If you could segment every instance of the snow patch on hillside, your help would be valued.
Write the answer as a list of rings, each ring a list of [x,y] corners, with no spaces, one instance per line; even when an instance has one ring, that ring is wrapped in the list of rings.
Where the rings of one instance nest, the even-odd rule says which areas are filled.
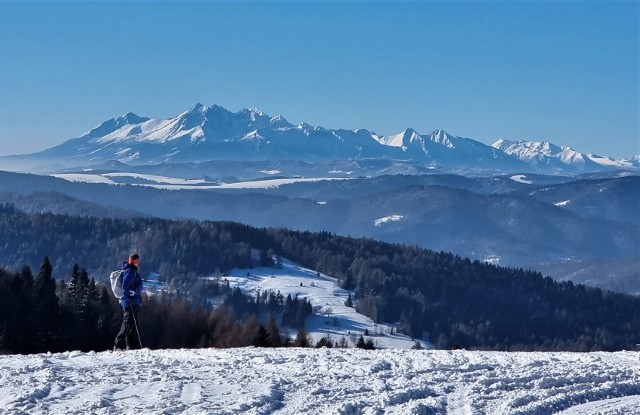
[[[267,175],[274,175],[282,173],[280,172],[282,171],[275,169],[271,169],[273,170],[261,170],[258,172]]]
[[[208,183],[202,179],[189,179],[175,178],[164,176],[153,175],[133,173],[123,172],[115,172],[113,173],[108,173],[102,174],[102,176],[112,178],[126,178],[139,179],[152,182],[165,184],[178,185],[195,185],[199,184]]]
[[[19,414],[148,414],[152,413],[242,415],[272,414],[287,415],[310,414],[489,414],[496,415],[561,413],[565,415],[623,414],[628,415],[640,414],[640,364],[636,353],[513,353],[410,350],[311,349],[243,349],[168,350],[94,353],[71,352],[56,354],[0,356],[0,415]]]
[[[328,180],[349,180],[346,178],[293,178],[273,179],[249,181],[233,183],[225,183],[214,188],[223,189],[260,189],[275,188],[284,185],[298,183],[305,183],[318,182]]]
[[[64,174],[53,174],[50,176],[62,179],[72,182],[92,183],[111,184],[116,184],[115,182],[107,177],[102,176],[97,174],[63,173]]]
[[[392,222],[396,222],[401,220],[405,217],[403,215],[399,215],[395,214],[397,215],[392,215],[384,217],[374,220],[374,226],[379,227],[382,225],[386,223]]]
[[[307,183],[318,182],[326,180],[348,180],[351,178],[337,177],[317,177],[309,178],[299,177],[255,180],[230,183],[221,183],[217,181],[209,181],[202,179],[187,179],[145,174],[123,172],[101,173],[91,173],[87,171],[83,173],[68,173],[52,174],[51,176],[73,182],[96,183],[119,185],[128,184],[166,190],[207,190],[230,189],[263,189],[276,188],[285,185],[297,183]],[[277,170],[272,170],[270,174],[276,174]]]
[[[510,179],[516,182],[524,184],[533,184],[533,181],[527,180],[526,179],[527,176],[525,175],[519,174],[521,175],[515,175],[510,177]]]
[[[281,268],[270,268],[236,269],[221,277],[223,281],[228,280],[232,288],[237,287],[241,288],[244,292],[256,297],[258,293],[268,291],[281,292],[284,297],[289,296],[308,299],[314,308],[314,315],[308,318],[305,323],[309,333],[316,342],[324,336],[329,335],[336,341],[345,336],[354,345],[366,329],[370,335],[364,338],[373,340],[377,348],[410,348],[414,346],[416,341],[405,335],[396,333],[394,328],[387,324],[376,324],[370,318],[358,313],[354,307],[347,307],[345,303],[350,295],[355,304],[355,293],[339,287],[336,279],[327,275],[305,268],[287,260],[282,260]],[[429,343],[420,340],[421,347],[432,348]]]

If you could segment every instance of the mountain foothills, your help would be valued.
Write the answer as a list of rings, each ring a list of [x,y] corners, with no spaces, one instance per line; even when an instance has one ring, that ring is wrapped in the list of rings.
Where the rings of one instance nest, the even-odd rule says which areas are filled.
[[[176,184],[180,180],[193,180],[194,169],[206,168],[210,184],[217,177],[222,178],[232,164],[132,166],[129,174],[124,164],[110,170],[60,174],[59,177],[0,172],[0,202],[11,203],[23,211],[119,217],[153,216],[167,219],[228,220],[260,227],[283,227],[297,230],[328,231],[342,235],[365,236],[389,242],[414,244],[496,264],[534,269],[558,279],[575,281],[628,293],[640,293],[640,177],[602,173],[578,176],[525,175],[467,177],[451,174],[381,175],[337,180],[283,182],[289,164],[246,163],[237,169],[272,172],[276,168],[282,172],[266,179],[235,181],[225,178],[227,185]],[[160,173],[179,175],[191,179],[170,178]]]
[[[146,272],[153,273],[176,298],[153,296],[140,319],[153,328],[147,342],[152,347],[183,347],[263,344],[267,337],[279,344],[287,343],[278,325],[295,330],[305,323],[321,321],[308,300],[258,293],[253,298],[219,280],[221,274],[246,287],[270,286],[285,271],[270,272],[271,258],[282,258],[287,267],[304,267],[295,279],[317,294],[331,289],[350,300],[331,298],[343,313],[364,313],[354,320],[337,319],[364,333],[360,320],[399,332],[444,348],[460,347],[503,350],[613,350],[634,348],[640,328],[640,298],[626,294],[640,294],[640,217],[640,158],[616,160],[542,142],[497,140],[492,146],[437,130],[425,136],[411,129],[386,137],[367,130],[328,129],[303,123],[294,126],[281,116],[272,117],[252,108],[233,113],[221,107],[197,105],[172,119],[157,120],[130,114],[107,121],[81,136],[37,154],[0,158],[0,168],[24,173],[0,172],[0,243],[0,298],[0,311],[10,318],[0,323],[0,349],[31,352],[47,348],[24,337],[16,321],[46,330],[38,321],[39,313],[72,323],[66,328],[44,318],[59,333],[45,341],[59,350],[71,347],[106,348],[115,328],[107,316],[115,305],[99,285],[132,249],[142,254]],[[97,327],[91,344],[81,342],[82,322]],[[21,316],[19,299],[47,305]],[[36,264],[49,256],[36,279],[23,264]],[[234,344],[216,326],[243,340]],[[248,285],[246,280],[257,265],[261,270]],[[215,314],[212,304],[224,304],[227,308]],[[304,329],[298,343],[309,344]]]
[[[378,323],[388,322],[415,338],[428,338],[438,346],[507,350],[617,350],[634,348],[640,328],[640,298],[566,282],[560,283],[534,272],[502,267],[410,246],[337,236],[327,232],[316,233],[274,229],[259,229],[231,222],[172,221],[148,218],[116,219],[33,213],[27,214],[7,205],[0,207],[0,256],[9,268],[22,271],[0,270],[0,316],[5,316],[0,346],[14,350],[36,351],[46,349],[42,342],[51,342],[58,350],[86,339],[83,349],[106,347],[113,322],[105,317],[113,306],[104,289],[89,279],[89,273],[105,280],[116,259],[125,256],[132,246],[137,247],[145,260],[144,269],[160,270],[161,279],[174,291],[192,296],[191,305],[181,300],[153,299],[143,318],[152,347],[190,347],[221,344],[237,314],[247,326],[248,312],[265,317],[284,316],[287,304],[279,311],[269,301],[242,300],[242,293],[227,293],[229,310],[209,315],[195,307],[210,295],[234,288],[214,279],[212,285],[203,286],[201,276],[223,275],[229,270],[256,267],[254,252],[259,250],[261,258],[282,257],[335,277],[342,288],[354,291],[354,307]],[[249,329],[233,322],[233,333],[244,333],[241,338],[249,344],[268,328],[254,319]],[[288,324],[298,327],[309,314],[309,306],[301,301]],[[23,338],[21,322],[33,325],[47,334],[36,338]],[[49,253],[35,279],[24,263],[35,263],[44,253]],[[97,331],[95,338],[82,335],[84,321]],[[71,331],[57,320],[58,315],[73,322]],[[75,262],[86,265],[88,273],[71,265]],[[190,325],[176,324],[188,320]]]
[[[608,157],[581,153],[568,147],[561,147],[545,142],[512,141],[500,140],[490,146],[469,138],[457,137],[439,129],[427,134],[421,134],[410,128],[394,135],[382,136],[366,129],[329,129],[304,123],[293,125],[280,115],[272,117],[256,109],[244,109],[234,113],[218,105],[208,106],[199,104],[170,119],[152,119],[131,113],[106,121],[85,134],[39,153],[5,158],[7,162],[35,163],[42,169],[83,164],[97,164],[113,160],[131,164],[183,163],[216,160],[252,161],[259,160],[292,160],[310,163],[355,159],[378,159],[409,160],[434,168],[513,172],[526,172],[569,173],[640,167],[640,157],[617,160]]]

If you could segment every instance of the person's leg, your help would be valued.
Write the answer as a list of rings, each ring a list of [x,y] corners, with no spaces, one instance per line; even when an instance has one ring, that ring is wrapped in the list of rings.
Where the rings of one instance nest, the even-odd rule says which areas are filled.
[[[131,308],[129,308],[130,322],[129,327],[129,331],[127,337],[127,349],[140,349],[140,341],[138,337],[138,331],[136,328],[136,324],[138,313],[139,306],[134,306]]]
[[[124,350],[128,347],[128,337],[130,333],[131,325],[131,310],[127,308],[123,309],[123,320],[121,328],[115,340],[115,349]]]

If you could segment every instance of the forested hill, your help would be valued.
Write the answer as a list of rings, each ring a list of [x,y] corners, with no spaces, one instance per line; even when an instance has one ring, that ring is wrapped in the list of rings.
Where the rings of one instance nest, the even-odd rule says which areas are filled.
[[[191,289],[197,277],[233,268],[252,267],[252,249],[267,250],[338,278],[342,286],[356,290],[357,309],[377,321],[397,322],[401,330],[416,337],[426,331],[437,346],[511,350],[614,350],[635,348],[640,330],[640,299],[568,283],[558,283],[537,273],[501,267],[410,246],[388,244],[366,239],[356,239],[325,233],[298,232],[281,229],[258,229],[235,223],[219,222],[172,221],[156,219],[110,219],[42,214],[26,214],[7,205],[0,208],[0,263],[19,269],[23,263],[36,263],[47,254],[51,258],[56,278],[64,277],[72,263],[82,263],[96,278],[105,277],[132,249],[142,254],[142,272],[157,271],[172,287],[185,291]]]

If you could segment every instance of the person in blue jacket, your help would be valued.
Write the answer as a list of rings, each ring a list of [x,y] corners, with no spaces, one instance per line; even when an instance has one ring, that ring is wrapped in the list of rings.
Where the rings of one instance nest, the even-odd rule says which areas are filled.
[[[139,339],[136,319],[137,313],[142,301],[141,292],[142,294],[142,281],[138,272],[139,260],[139,254],[131,254],[127,262],[123,262],[122,267],[122,288],[124,294],[120,301],[121,306],[123,310],[123,320],[121,328],[115,340],[114,350],[128,350],[142,347]]]

